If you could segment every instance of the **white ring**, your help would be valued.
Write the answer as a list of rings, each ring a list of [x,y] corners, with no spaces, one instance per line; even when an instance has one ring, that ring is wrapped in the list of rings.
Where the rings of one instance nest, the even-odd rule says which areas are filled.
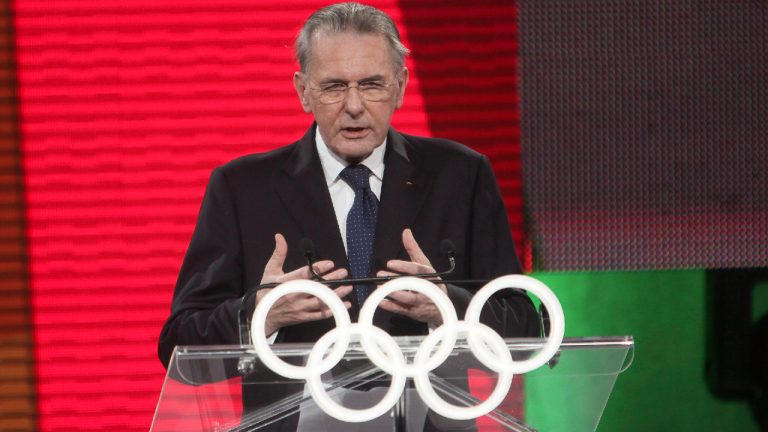
[[[309,365],[303,367],[290,364],[284,361],[274,354],[267,340],[265,332],[266,317],[270,309],[279,298],[292,293],[304,293],[316,296],[330,308],[336,323],[336,328],[347,328],[351,323],[349,315],[342,301],[333,290],[317,282],[309,280],[294,280],[282,284],[273,289],[261,298],[256,307],[251,326],[251,335],[255,350],[262,362],[270,369],[283,377],[295,379],[304,379],[313,375],[320,375],[333,368],[336,363],[342,359],[349,342],[349,332],[344,332],[326,358],[317,365],[310,368]]]
[[[529,372],[547,362],[557,351],[564,335],[564,318],[562,308],[554,293],[544,284],[530,277],[510,274],[491,281],[474,295],[467,309],[465,321],[458,321],[455,310],[448,296],[434,284],[426,280],[410,277],[395,279],[373,291],[361,309],[359,324],[351,324],[349,315],[340,298],[329,288],[317,282],[305,280],[289,281],[268,292],[258,303],[252,321],[251,334],[256,354],[270,370],[287,378],[305,379],[318,406],[330,415],[340,420],[352,422],[364,422],[380,416],[392,408],[404,390],[406,377],[413,377],[418,394],[431,409],[448,418],[462,420],[480,417],[495,409],[503,400],[511,385],[513,374]],[[284,295],[301,292],[316,296],[328,305],[336,322],[336,328],[325,334],[312,348],[306,366],[301,367],[286,363],[275,355],[266,340],[265,329],[267,314],[276,301]],[[505,288],[522,288],[538,296],[549,313],[551,328],[549,338],[540,351],[528,360],[514,362],[504,340],[491,329],[479,322],[483,306],[494,293]],[[356,410],[345,408],[333,401],[323,387],[322,374],[330,370],[343,358],[352,335],[358,335],[362,348],[372,363],[392,376],[390,388],[381,402],[368,409]],[[417,350],[412,364],[407,364],[404,356],[398,345],[387,333],[373,325],[373,315],[380,302],[390,293],[399,290],[414,290],[429,297],[441,313],[444,323],[425,338]],[[487,400],[473,407],[453,406],[437,396],[429,380],[429,373],[449,357],[460,334],[465,334],[471,351],[480,362],[498,373],[497,386]],[[332,343],[334,347],[325,355]],[[440,342],[438,349],[433,349]]]
[[[369,408],[363,409],[351,409],[340,405],[329,396],[323,385],[321,374],[312,374],[307,379],[308,388],[316,404],[327,414],[339,420],[356,423],[369,421],[387,413],[398,401],[405,388],[406,377],[402,370],[405,365],[405,359],[400,348],[391,336],[377,327],[363,327],[358,324],[354,324],[344,329],[337,328],[333,329],[321,337],[312,349],[308,357],[307,366],[314,368],[315,362],[321,362],[324,353],[332,343],[339,345],[336,341],[337,334],[341,332],[343,337],[349,338],[350,335],[358,335],[362,338],[372,338],[375,345],[383,347],[389,356],[389,361],[394,365],[394,371],[388,391],[379,403]]]
[[[363,326],[373,327],[373,315],[380,302],[389,294],[396,291],[409,290],[418,292],[428,297],[436,306],[440,312],[443,320],[442,326],[451,326],[457,323],[456,311],[447,295],[433,283],[427,280],[413,277],[402,277],[389,281],[371,292],[362,307],[359,314],[358,323]],[[429,371],[434,370],[450,356],[455,344],[456,334],[449,332],[433,356],[427,359],[426,363],[417,367],[416,362],[410,364],[406,363],[402,371],[408,377],[414,377],[424,370]],[[361,344],[366,354],[375,365],[391,375],[395,372],[390,361],[376,344],[371,344],[366,337],[362,337]]]
[[[501,404],[506,396],[512,383],[513,374],[507,367],[496,371],[498,375],[496,386],[490,396],[484,401],[477,405],[469,407],[459,406],[448,403],[437,395],[429,379],[429,371],[423,371],[414,378],[415,387],[422,400],[428,406],[437,413],[445,417],[456,420],[465,420],[477,418],[487,414]],[[505,362],[511,364],[513,361],[505,342],[498,334],[489,327],[480,323],[471,323],[461,320],[452,327],[442,326],[434,331],[424,339],[417,352],[413,362],[418,363],[426,357],[445,331],[456,335],[460,332],[465,332],[473,338],[479,336],[491,345],[492,350],[502,357],[494,362],[504,364]],[[495,370],[493,366],[484,363],[488,367]]]
[[[564,336],[564,315],[562,307],[554,293],[543,283],[531,277],[523,275],[506,275],[493,280],[487,284],[474,295],[466,311],[465,321],[479,324],[481,310],[492,294],[504,288],[520,288],[530,292],[537,296],[549,314],[550,328],[548,339],[541,349],[529,359],[516,361],[508,364],[501,364],[489,353],[487,348],[473,337],[468,337],[468,343],[472,351],[477,358],[492,369],[498,371],[506,370],[518,374],[525,373],[535,369],[548,362],[557,352]]]

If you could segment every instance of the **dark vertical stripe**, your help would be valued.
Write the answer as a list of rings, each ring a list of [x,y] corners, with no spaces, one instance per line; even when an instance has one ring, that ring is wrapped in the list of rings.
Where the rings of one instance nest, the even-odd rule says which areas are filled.
[[[518,45],[517,40],[517,10],[515,2],[504,0],[482,0],[477,2],[422,0],[401,0],[400,4],[416,72],[419,77],[430,129],[433,135],[456,140],[488,156],[494,169],[506,206],[519,256],[523,256],[524,240],[519,131],[519,112],[517,84]]]
[[[34,366],[27,272],[27,260],[24,224],[22,168],[20,154],[15,72],[14,31],[10,2],[0,2],[0,430],[36,430],[36,411],[34,377]]]

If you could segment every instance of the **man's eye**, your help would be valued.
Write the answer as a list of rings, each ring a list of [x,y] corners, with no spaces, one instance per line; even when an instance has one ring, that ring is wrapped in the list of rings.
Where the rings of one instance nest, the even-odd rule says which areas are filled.
[[[346,89],[346,85],[341,83],[331,83],[333,84],[328,84],[321,87],[321,90],[325,92],[343,91]]]
[[[384,83],[379,81],[372,81],[370,82],[363,82],[359,84],[361,90],[376,90],[381,89],[385,87]]]

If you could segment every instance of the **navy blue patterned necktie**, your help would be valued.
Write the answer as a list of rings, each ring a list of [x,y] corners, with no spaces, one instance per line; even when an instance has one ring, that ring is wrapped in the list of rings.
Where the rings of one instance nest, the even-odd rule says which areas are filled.
[[[370,188],[369,177],[371,172],[365,165],[350,165],[340,172],[340,177],[353,188],[355,195],[353,204],[347,216],[346,227],[347,252],[350,268],[351,278],[357,278],[368,277],[372,269],[373,253],[373,248],[379,203],[377,198]],[[358,304],[362,305],[373,286],[369,284],[357,284],[354,288],[358,300]]]

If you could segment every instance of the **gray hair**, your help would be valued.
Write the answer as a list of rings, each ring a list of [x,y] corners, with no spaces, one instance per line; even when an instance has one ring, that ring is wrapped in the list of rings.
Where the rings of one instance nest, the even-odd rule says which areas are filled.
[[[409,50],[401,42],[399,32],[392,19],[385,12],[373,7],[354,2],[337,3],[318,10],[308,18],[296,39],[295,46],[296,57],[302,73],[307,73],[311,50],[311,40],[313,36],[321,32],[341,33],[351,30],[361,34],[371,34],[383,36],[390,48],[395,74],[401,70],[405,62],[405,56],[409,55]]]

